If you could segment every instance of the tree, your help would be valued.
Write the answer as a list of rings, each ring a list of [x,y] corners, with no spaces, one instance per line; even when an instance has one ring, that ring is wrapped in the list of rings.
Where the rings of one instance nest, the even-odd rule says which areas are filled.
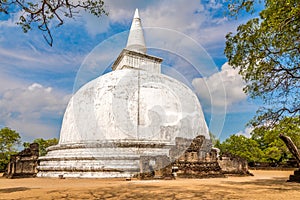
[[[220,149],[220,153],[230,153],[230,154],[239,156],[245,159],[249,162],[255,162],[260,161],[263,156],[263,153],[259,147],[258,143],[254,140],[250,138],[248,138],[242,135],[236,136],[238,135],[231,135],[231,136],[224,141],[225,142],[219,143],[215,146]]]
[[[290,137],[298,148],[300,147],[300,120],[298,117],[292,118],[286,117],[273,127],[271,128],[264,126],[257,127],[253,130],[252,139],[256,141],[259,145],[259,147],[264,153],[265,159],[264,157],[263,161],[273,162],[278,164],[287,160],[292,157],[288,149],[282,140],[278,136],[283,133],[284,135]]]
[[[244,158],[249,162],[267,162],[276,165],[284,163],[288,160],[293,157],[289,150],[286,146],[284,142],[279,137],[280,134],[290,137],[294,142],[295,146],[299,148],[300,146],[300,119],[297,117],[292,118],[290,117],[286,117],[278,123],[272,128],[265,126],[260,126],[255,128],[252,132],[251,138],[247,138],[243,136],[232,135],[223,142],[221,143],[218,139],[214,146],[220,149],[220,153],[229,153],[233,155],[237,155]]]
[[[241,74],[246,83],[244,90],[251,98],[261,98],[266,105],[259,109],[256,116],[251,122],[252,126],[256,127],[260,125],[269,125],[273,126],[285,117],[289,116],[293,117],[295,116],[299,118],[300,108],[300,22],[300,0],[264,0],[265,9],[260,12],[258,17],[251,19],[246,23],[239,26],[235,34],[231,33],[227,34],[226,41],[225,54],[230,65],[239,70],[239,74]],[[255,1],[251,0],[229,0],[229,7],[232,15],[237,15],[243,8],[247,11],[254,12]]]
[[[57,138],[53,138],[51,139],[45,140],[42,138],[38,138],[33,141],[34,143],[38,143],[39,145],[39,156],[43,156],[46,155],[47,151],[46,149],[51,146],[58,144],[58,140]],[[30,144],[29,142],[25,142],[24,144],[23,142],[23,146],[26,148],[28,148]]]
[[[37,26],[38,29],[46,33],[43,35],[48,44],[52,46],[53,42],[53,38],[51,32],[52,24],[56,24],[56,27],[63,25],[65,18],[74,18],[77,13],[81,10],[87,11],[96,16],[99,17],[103,14],[108,14],[104,9],[104,2],[101,0],[82,0],[77,1],[69,0],[43,0],[39,1],[31,0],[0,0],[0,12],[4,13],[8,15],[13,12],[17,12],[22,13],[17,24],[20,25],[25,33],[29,31],[33,26]]]
[[[0,170],[4,170],[6,166],[9,162],[10,158],[10,156],[16,153],[16,145],[20,144],[20,135],[15,130],[11,130],[11,129],[7,127],[0,129]]]

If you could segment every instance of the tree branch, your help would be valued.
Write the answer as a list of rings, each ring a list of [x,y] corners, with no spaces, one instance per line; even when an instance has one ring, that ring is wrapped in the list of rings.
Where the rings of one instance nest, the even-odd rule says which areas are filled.
[[[103,14],[108,14],[104,9],[104,4],[103,0],[88,0],[78,1],[77,3],[66,0],[62,0],[50,1],[48,0],[34,1],[35,3],[29,1],[23,0],[8,0],[6,1],[0,0],[0,12],[4,12],[6,13],[10,6],[16,6],[25,12],[21,16],[19,22],[17,22],[23,29],[24,32],[28,32],[33,26],[37,25],[38,29],[46,33],[46,36],[44,33],[43,35],[47,43],[52,46],[53,42],[53,38],[49,24],[54,23],[56,19],[59,23],[55,27],[58,27],[64,24],[64,18],[73,18],[73,13],[78,12],[82,9],[89,12],[95,16],[99,17]],[[58,12],[62,11],[63,16]],[[4,3],[6,7],[3,7]]]

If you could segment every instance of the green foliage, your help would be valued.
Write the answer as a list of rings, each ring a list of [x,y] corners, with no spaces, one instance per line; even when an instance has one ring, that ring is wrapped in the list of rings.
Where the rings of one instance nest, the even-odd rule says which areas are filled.
[[[29,0],[0,0],[0,12],[8,14],[13,10],[22,13],[17,24],[20,25],[25,33],[32,29],[32,27],[36,27],[40,30],[47,33],[43,35],[48,44],[52,47],[53,41],[51,32],[50,27],[56,27],[52,25],[55,24],[57,28],[64,23],[65,18],[74,18],[74,14],[78,14],[80,10],[84,10],[98,17],[99,17],[103,14],[108,14],[104,9],[104,2],[101,0],[85,0],[81,1],[59,0],[54,1],[44,0],[39,1]]]
[[[282,157],[281,150],[275,146],[270,146],[272,147],[268,147],[264,152],[265,156],[269,161],[278,163],[281,159]]]
[[[16,145],[20,144],[20,135],[15,130],[11,130],[11,129],[7,127],[0,129],[0,170],[4,170],[6,166],[9,162],[10,158],[10,156],[16,153]]]
[[[252,13],[254,12],[254,0],[227,0],[228,4],[229,15],[230,14],[232,16],[237,16],[242,10],[246,10],[244,11]],[[259,0],[258,2],[260,3],[261,1]]]
[[[282,140],[278,137],[280,133],[290,137],[294,143],[299,149],[300,145],[300,119],[297,117],[292,118],[286,117],[278,123],[272,128],[264,126],[258,127],[253,130],[252,139],[256,140],[259,144],[261,149],[265,152],[265,161],[273,162],[277,163],[286,161],[287,159],[292,157],[288,149]]]
[[[228,138],[222,143],[217,146],[220,149],[221,153],[231,153],[232,155],[236,155],[241,157],[245,159],[249,162],[255,162],[260,161],[263,156],[263,151],[259,148],[259,144],[254,140],[241,135],[240,136],[234,135],[232,135]]]
[[[228,59],[230,65],[237,69],[246,82],[245,92],[253,98],[259,98],[263,100],[266,106],[259,109],[256,116],[250,123],[255,127],[264,124],[274,125],[286,116],[299,116],[300,110],[300,39],[300,0],[265,0],[265,9],[259,13],[259,17],[251,19],[246,23],[241,25],[237,28],[237,34],[229,33],[226,37],[226,43],[225,54]],[[250,12],[254,6],[255,0],[232,0],[233,12],[237,13],[243,8]]]
[[[47,148],[54,145],[58,144],[58,140],[57,138],[53,138],[51,139],[45,140],[42,138],[38,138],[34,140],[33,143],[38,143],[39,145],[39,155],[42,156],[46,155],[47,151],[46,148]],[[25,142],[24,144],[23,142],[23,146],[26,148],[28,148],[30,144],[29,142]]]
[[[214,146],[220,149],[220,154],[228,152],[234,155],[237,155],[244,158],[249,162],[266,162],[279,164],[284,163],[290,158],[292,158],[292,156],[285,144],[279,137],[280,133],[290,137],[295,144],[299,149],[300,145],[300,118],[296,117],[292,118],[286,117],[278,123],[272,128],[265,126],[260,126],[255,128],[252,132],[251,138],[247,138],[243,136],[239,136],[233,135],[221,143],[218,140]]]

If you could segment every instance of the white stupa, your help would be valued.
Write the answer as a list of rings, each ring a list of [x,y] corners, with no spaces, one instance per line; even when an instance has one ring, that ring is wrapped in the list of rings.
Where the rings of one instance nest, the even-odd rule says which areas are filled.
[[[161,65],[162,59],[157,57],[146,54],[146,46],[138,10],[136,9],[130,31],[126,48],[119,55],[112,67],[113,71],[97,78],[87,83],[74,94],[67,107],[64,116],[58,145],[50,147],[46,156],[40,158],[38,177],[56,177],[60,175],[67,177],[129,177],[140,171],[140,158],[147,156],[153,157],[158,156],[167,156],[171,161],[170,149],[175,147],[175,138],[192,139],[201,134],[209,140],[209,133],[200,104],[197,97],[186,85],[168,76],[161,74]]]

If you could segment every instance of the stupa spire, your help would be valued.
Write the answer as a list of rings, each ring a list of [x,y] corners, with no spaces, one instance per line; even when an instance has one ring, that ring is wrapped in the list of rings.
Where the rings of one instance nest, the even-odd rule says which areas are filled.
[[[141,20],[140,18],[138,9],[136,9],[135,12],[132,22],[128,38],[127,43],[126,49],[146,54],[146,47],[145,42]]]

